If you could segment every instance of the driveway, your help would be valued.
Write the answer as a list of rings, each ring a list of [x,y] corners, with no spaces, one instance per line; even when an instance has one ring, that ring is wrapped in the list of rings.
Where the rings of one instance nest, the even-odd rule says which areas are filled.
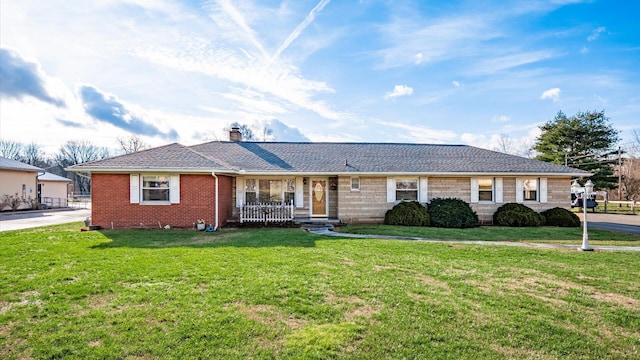
[[[636,235],[640,235],[640,216],[636,215],[624,215],[612,214],[592,213],[588,213],[587,216],[588,228],[594,228],[613,231],[629,233]],[[582,222],[583,218],[583,213],[577,214]]]
[[[32,211],[25,211],[9,213],[4,213],[0,214],[0,232],[4,231],[24,229],[42,226],[53,225],[81,221],[92,215],[90,209],[52,209],[54,210]]]

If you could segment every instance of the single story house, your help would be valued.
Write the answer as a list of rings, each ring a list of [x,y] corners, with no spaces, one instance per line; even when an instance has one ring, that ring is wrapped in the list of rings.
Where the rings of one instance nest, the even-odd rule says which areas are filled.
[[[31,207],[28,201],[31,198],[36,200],[37,194],[37,175],[45,172],[43,169],[4,157],[0,157],[0,196],[8,195],[9,196],[18,196],[23,202],[18,209],[26,209]],[[10,206],[4,206],[0,211],[9,210]]]
[[[382,222],[386,211],[400,201],[411,200],[427,203],[433,198],[454,197],[469,202],[482,221],[488,222],[497,208],[507,202],[523,203],[537,211],[557,207],[570,208],[570,179],[591,175],[581,170],[464,145],[445,145],[390,143],[321,143],[243,142],[236,128],[231,130],[230,141],[216,141],[187,147],[177,143],[92,162],[72,166],[67,170],[90,173],[92,180],[92,224],[108,228],[172,226],[190,228],[200,219],[215,226],[221,226],[230,221],[271,221],[295,219],[332,220],[347,223]]]
[[[68,188],[72,180],[58,175],[47,172],[43,174],[38,175],[38,193],[40,194],[40,198],[39,202],[46,205],[50,208],[67,207]]]

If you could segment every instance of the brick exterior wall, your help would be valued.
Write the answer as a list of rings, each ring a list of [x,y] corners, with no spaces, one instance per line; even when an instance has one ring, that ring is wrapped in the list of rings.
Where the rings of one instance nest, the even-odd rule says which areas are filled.
[[[215,224],[215,179],[210,175],[203,175],[181,174],[180,179],[180,204],[154,205],[130,204],[130,174],[107,174],[93,173],[92,178],[92,224],[107,228],[139,228],[157,228],[158,224],[181,228],[193,228],[197,219],[204,219],[207,224]],[[231,178],[226,176],[219,176],[219,226],[224,225],[231,215]]]
[[[373,222],[380,223],[384,221],[384,215],[386,211],[392,208],[396,203],[386,203],[387,177],[360,177],[360,191],[350,191],[350,176],[339,177],[338,186],[338,218],[344,223],[364,223]],[[428,199],[453,197],[451,198],[459,198],[468,203],[471,199],[471,182],[470,177],[428,177]],[[570,177],[557,178],[547,177],[547,203],[525,201],[523,204],[538,212],[555,207],[570,209]],[[480,220],[485,223],[490,223],[497,208],[508,202],[516,202],[516,177],[503,177],[503,203],[471,203],[471,207],[477,212]]]

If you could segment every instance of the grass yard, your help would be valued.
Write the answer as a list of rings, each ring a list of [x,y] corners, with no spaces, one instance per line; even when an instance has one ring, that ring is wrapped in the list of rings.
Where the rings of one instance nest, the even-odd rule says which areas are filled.
[[[0,233],[0,359],[42,359],[81,358],[120,359],[191,358],[270,359],[274,358],[441,359],[636,359],[640,357],[640,252],[582,252],[558,249],[551,250],[390,240],[325,238],[295,229],[244,229],[207,233],[173,230],[116,230],[80,232],[80,223]]]
[[[455,229],[428,227],[418,227],[383,225],[349,225],[339,228],[340,232],[360,234],[388,235],[410,237],[418,237],[430,239],[498,241],[506,241],[555,243],[581,245],[583,233],[582,228],[536,227],[523,228],[513,227],[486,226],[464,229]],[[588,232],[590,245],[640,246],[640,236],[590,228]]]

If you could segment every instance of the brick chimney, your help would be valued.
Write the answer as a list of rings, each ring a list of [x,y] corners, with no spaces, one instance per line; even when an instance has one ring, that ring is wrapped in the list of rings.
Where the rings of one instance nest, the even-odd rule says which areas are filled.
[[[232,127],[229,134],[229,140],[232,142],[241,142],[242,140],[242,134],[239,127]]]

